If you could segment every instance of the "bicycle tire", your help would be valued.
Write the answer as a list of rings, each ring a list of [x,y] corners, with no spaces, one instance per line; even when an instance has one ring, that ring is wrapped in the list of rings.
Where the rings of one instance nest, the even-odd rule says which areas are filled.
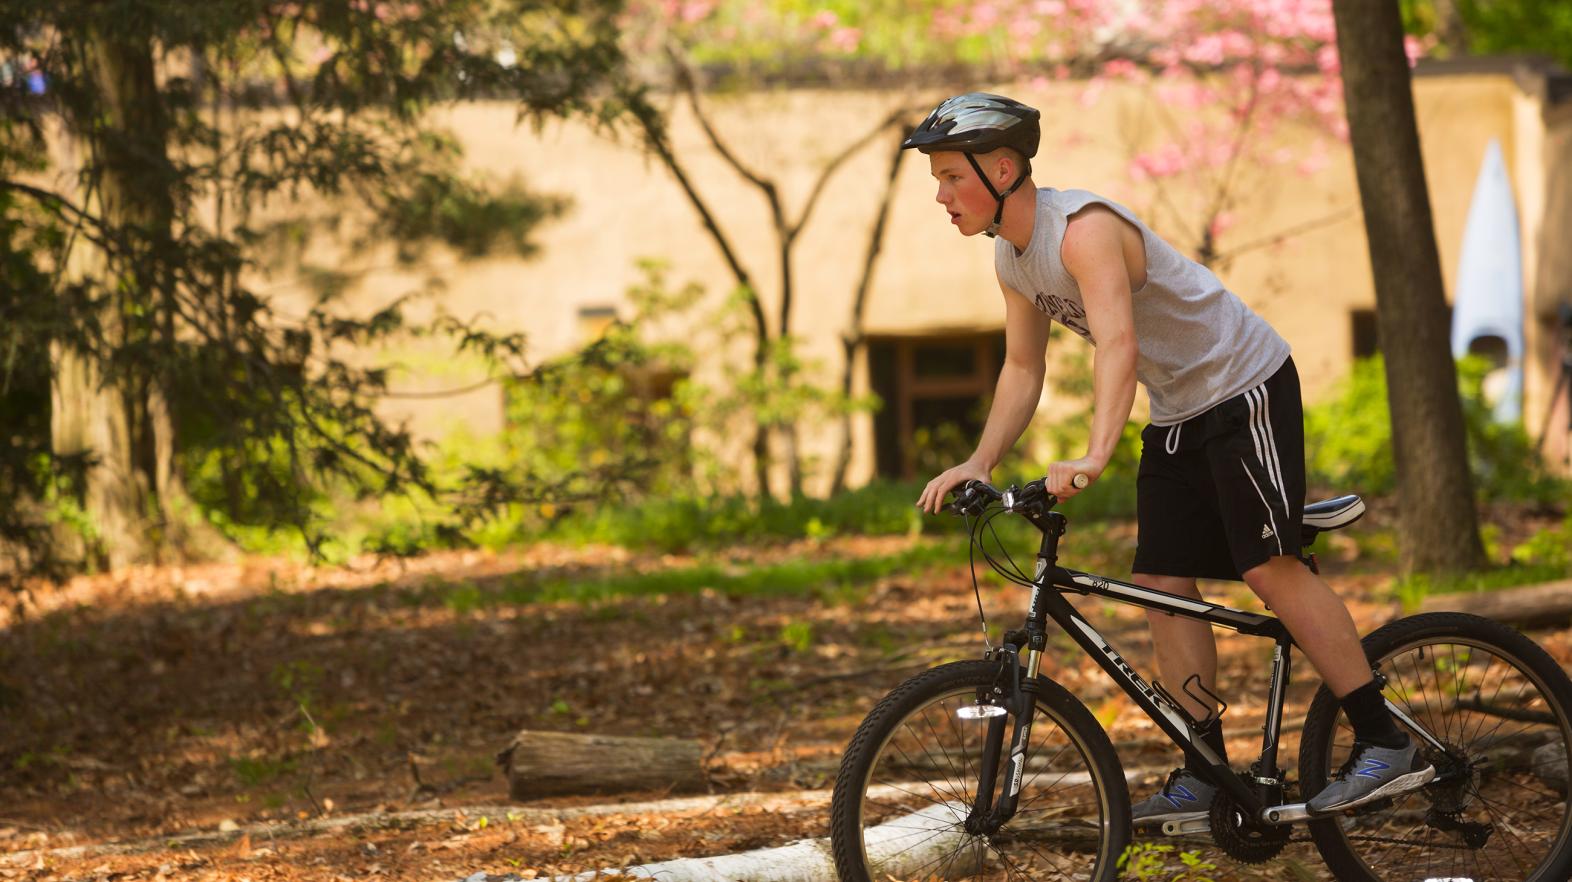
[[[980,757],[985,721],[956,721],[955,708],[974,701],[977,690],[994,684],[1001,668],[997,661],[975,660],[944,665],[915,676],[894,689],[863,719],[842,760],[831,804],[832,849],[840,882],[886,882],[909,879],[958,878],[943,871],[963,865],[966,878],[996,880],[1071,878],[1107,882],[1117,879],[1117,863],[1130,839],[1129,797],[1121,763],[1105,732],[1085,706],[1059,684],[1039,676],[1037,704],[1018,814],[992,837],[970,836],[961,826],[976,791],[975,760]],[[864,833],[878,826],[883,837],[893,828],[915,830],[879,844],[871,867]],[[934,780],[910,781],[929,767],[909,752],[925,742],[941,752],[932,758]],[[1064,856],[1044,845],[1076,847],[1066,855],[1087,855],[1092,867],[1080,867],[1081,859]],[[1051,795],[1074,798],[1078,802],[1041,803]],[[933,722],[952,721],[941,737]],[[1072,862],[1078,867],[1073,875],[1061,869]],[[911,806],[925,802],[931,804],[914,813]],[[1011,715],[1004,738],[1014,729]],[[915,790],[925,784],[933,794]],[[912,841],[905,849],[899,837]]]
[[[1567,800],[1565,769],[1572,742],[1572,682],[1554,659],[1524,635],[1498,622],[1462,613],[1434,613],[1405,618],[1382,627],[1362,640],[1368,658],[1387,678],[1384,694],[1449,746],[1445,754],[1421,745],[1439,772],[1455,772],[1416,791],[1311,823],[1311,838],[1339,882],[1395,882],[1434,879],[1564,882],[1572,873],[1572,815]],[[1300,759],[1302,791],[1307,797],[1319,791],[1349,752],[1353,733],[1332,694],[1323,684],[1312,702],[1303,730]],[[1543,776],[1558,761],[1562,770],[1559,790]]]

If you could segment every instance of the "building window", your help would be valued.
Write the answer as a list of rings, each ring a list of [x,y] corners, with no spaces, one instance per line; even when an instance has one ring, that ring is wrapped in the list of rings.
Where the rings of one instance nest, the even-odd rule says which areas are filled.
[[[581,344],[588,344],[600,339],[618,318],[616,308],[611,306],[582,306],[577,311],[579,340]]]
[[[1381,351],[1378,328],[1377,311],[1373,309],[1355,309],[1350,312],[1352,348],[1352,354],[1355,359],[1363,358],[1375,355]],[[1451,328],[1453,308],[1450,303],[1446,306],[1447,328]]]
[[[1352,354],[1355,359],[1369,357],[1379,352],[1379,344],[1376,311],[1369,309],[1355,309],[1350,312],[1351,324]]]
[[[1004,356],[1004,334],[995,332],[981,334],[871,338],[868,352],[871,390],[881,398],[882,407],[875,415],[875,448],[877,472],[882,477],[909,479],[916,476],[919,451],[915,441],[919,436],[975,446]]]

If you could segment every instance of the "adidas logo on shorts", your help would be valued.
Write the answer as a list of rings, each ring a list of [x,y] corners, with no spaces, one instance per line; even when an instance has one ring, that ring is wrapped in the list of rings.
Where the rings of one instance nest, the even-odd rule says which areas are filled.
[[[1264,524],[1260,538],[1265,539],[1273,537],[1275,534],[1269,525]]]

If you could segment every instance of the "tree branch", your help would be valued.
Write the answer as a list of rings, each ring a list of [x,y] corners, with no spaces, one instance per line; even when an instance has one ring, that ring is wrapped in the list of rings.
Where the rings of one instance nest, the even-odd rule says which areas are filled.
[[[787,229],[787,242],[794,241],[808,221],[831,175],[853,155],[887,129],[900,123],[903,117],[912,112],[913,108],[903,107],[893,111],[856,141],[844,149],[823,168],[805,204],[797,221]]]
[[[647,145],[652,149],[676,179],[725,259],[739,286],[747,291],[751,311],[755,320],[758,337],[761,342],[767,339],[767,325],[755,287],[748,272],[743,266],[729,240],[719,226],[714,216],[671,149],[657,112],[642,96],[627,96],[630,112],[640,125]]]
[[[854,359],[857,351],[864,343],[863,322],[867,297],[870,290],[877,259],[882,250],[882,241],[896,190],[895,182],[906,151],[898,144],[891,156],[885,186],[874,225],[870,233],[862,274],[855,294],[849,331],[843,338],[845,360],[842,377],[842,395],[849,398],[851,393]],[[831,496],[835,495],[844,489],[850,461],[851,440],[851,416],[847,413],[842,415],[842,423],[844,439],[835,471]]]
[[[727,146],[704,112],[700,102],[696,80],[686,62],[674,47],[668,46],[667,51],[696,119],[715,150],[738,174],[763,192],[769,205],[779,247],[779,257],[781,268],[780,334],[783,338],[789,334],[791,308],[793,297],[793,277],[791,263],[791,237],[778,187],[773,181],[764,178],[746,166]]]
[[[1349,207],[1287,228],[1276,233],[1253,240],[1217,255],[1216,260],[1220,263],[1232,260],[1242,254],[1252,250],[1273,245],[1288,239],[1341,221],[1358,213],[1358,207]]]

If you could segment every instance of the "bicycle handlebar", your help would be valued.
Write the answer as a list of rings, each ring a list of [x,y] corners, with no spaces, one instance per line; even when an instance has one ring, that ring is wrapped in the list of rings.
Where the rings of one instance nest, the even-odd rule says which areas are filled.
[[[1018,488],[1014,486],[1001,490],[985,482],[973,480],[963,484],[952,502],[945,506],[946,510],[959,515],[979,515],[992,502],[1002,502],[1007,510],[1019,510],[1030,507],[1038,507],[1045,512],[1054,508],[1060,499],[1046,490],[1044,478],[1039,478]],[[1083,489],[1090,484],[1089,476],[1078,472],[1072,479],[1072,484],[1078,489]]]

